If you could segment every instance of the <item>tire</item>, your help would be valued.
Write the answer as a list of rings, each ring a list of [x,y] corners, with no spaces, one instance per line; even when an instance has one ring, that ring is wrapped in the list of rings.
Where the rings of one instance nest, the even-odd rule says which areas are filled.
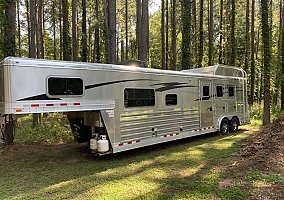
[[[221,122],[220,128],[220,132],[224,135],[227,135],[229,132],[229,128],[230,124],[228,120],[229,119],[223,119]]]
[[[233,120],[230,121],[230,128],[229,126],[230,131],[229,129],[230,133],[236,133],[238,130],[239,124],[239,120],[235,117],[231,119]]]

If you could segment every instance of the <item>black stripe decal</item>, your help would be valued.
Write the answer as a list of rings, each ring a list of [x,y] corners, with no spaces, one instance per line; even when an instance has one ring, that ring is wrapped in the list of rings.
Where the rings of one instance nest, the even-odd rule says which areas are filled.
[[[197,86],[192,86],[188,85],[188,83],[171,82],[170,82],[166,83],[162,83],[150,85],[151,86],[157,86],[161,85],[162,87],[155,89],[156,92],[162,92],[173,89],[182,88],[188,88],[199,87]]]
[[[113,84],[126,82],[141,81],[155,81],[157,80],[147,79],[132,79],[128,80],[122,80],[109,82],[94,84],[85,86],[86,91],[88,89],[90,89],[103,86],[107,85],[111,85]]]
[[[40,100],[62,100],[59,98],[53,98],[49,97],[45,94],[40,94],[42,95],[38,95],[34,96],[21,99],[17,100],[18,101],[25,101]]]

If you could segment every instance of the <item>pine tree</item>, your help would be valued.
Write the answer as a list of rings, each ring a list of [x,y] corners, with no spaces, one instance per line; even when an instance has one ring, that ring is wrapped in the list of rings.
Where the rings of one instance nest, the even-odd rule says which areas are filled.
[[[270,64],[271,56],[270,35],[270,30],[268,12],[268,0],[261,0],[261,19],[262,35],[262,39],[264,51],[263,61],[264,65],[264,71],[263,69],[264,77],[264,91],[265,89],[264,98],[264,108],[263,125],[266,125],[270,123],[270,73]]]
[[[191,0],[182,0],[182,61],[182,69],[188,69],[192,68],[191,59],[190,61],[191,55],[190,51],[191,37]]]
[[[236,12],[235,5],[235,0],[231,0],[231,29],[230,41],[231,45],[230,61],[230,65],[233,66],[235,66],[236,54],[236,48],[235,31],[235,17],[236,13],[234,12]]]
[[[86,7],[86,0],[82,0],[82,30],[81,47],[81,51],[82,49],[81,55],[81,59],[83,62],[87,62],[87,31],[86,27],[87,25],[87,21],[86,16],[87,18]]]
[[[209,0],[209,5],[210,3],[209,10],[209,15],[210,13],[209,18],[209,45],[208,52],[209,50],[208,55],[209,59],[208,60],[208,64],[210,67],[213,63],[213,34],[214,30],[213,27],[214,23],[213,14],[213,0]]]
[[[199,40],[198,57],[198,67],[201,68],[202,66],[203,57],[204,51],[203,43],[204,37],[203,22],[204,4],[203,6],[204,1],[202,0],[200,0],[199,19]]]
[[[72,4],[71,2],[72,8],[72,40],[73,56],[73,60],[76,61],[78,60],[78,49],[77,32],[77,0],[72,0]]]
[[[250,73],[251,71],[250,82],[250,99],[249,101],[251,105],[252,105],[254,101],[254,97],[255,91],[254,92],[255,86],[255,29],[254,31],[255,27],[255,0],[252,0],[251,17],[251,56],[250,63],[251,61],[251,66]]]
[[[71,40],[69,32],[70,27],[69,24],[69,1],[67,0],[62,0],[62,7],[63,25],[62,39],[63,53],[63,60],[71,60],[72,58],[71,44]]]
[[[177,46],[176,44],[177,40],[176,37],[177,33],[175,32],[177,32],[176,23],[177,19],[176,14],[176,0],[172,0],[172,23],[171,21],[172,29],[172,48],[171,46],[172,50],[172,56],[171,56],[172,58],[171,67],[173,70],[177,70],[176,67],[177,54],[176,53]]]
[[[165,64],[165,1],[163,0],[161,0],[161,55],[162,69],[166,69]]]

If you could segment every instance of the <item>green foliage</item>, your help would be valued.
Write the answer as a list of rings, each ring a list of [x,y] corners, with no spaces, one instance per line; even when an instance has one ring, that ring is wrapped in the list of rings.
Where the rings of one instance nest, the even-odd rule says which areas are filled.
[[[15,134],[15,143],[28,144],[51,144],[71,142],[73,138],[68,122],[64,114],[58,113],[51,113],[46,117],[42,117],[41,123],[37,125],[33,129],[32,124],[32,115],[28,115],[18,119],[15,124],[16,133]]]
[[[280,175],[282,174],[277,174],[274,172],[269,171],[265,173],[264,173],[260,171],[254,171],[246,177],[248,181],[252,182],[261,181],[262,181],[269,184],[280,184],[284,185],[284,177]]]
[[[220,192],[220,197],[221,195],[222,199],[235,200],[239,200],[246,199],[244,198],[248,195],[246,191],[241,190],[241,188],[236,186],[232,186],[232,187],[225,188],[224,190]]]

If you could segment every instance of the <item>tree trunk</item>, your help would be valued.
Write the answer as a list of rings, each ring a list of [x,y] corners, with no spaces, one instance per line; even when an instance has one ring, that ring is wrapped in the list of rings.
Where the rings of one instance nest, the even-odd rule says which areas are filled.
[[[166,0],[166,9],[165,7],[166,15],[166,25],[165,30],[166,28],[166,33],[165,40],[166,38],[165,49],[166,47],[165,54],[165,69],[169,69],[169,5],[168,1],[170,0]]]
[[[245,64],[244,69],[247,73],[248,72],[248,68],[249,56],[249,45],[250,47],[249,42],[249,10],[250,0],[247,0],[246,5],[246,34],[245,38],[246,42],[245,57]]]
[[[255,0],[252,0],[251,17],[251,66],[250,73],[251,71],[250,82],[250,99],[249,101],[252,106],[254,101],[255,87],[255,32],[254,28],[255,20]]]
[[[21,54],[21,27],[20,12],[20,0],[17,0],[17,17],[18,33],[18,55],[19,57],[23,56]]]
[[[262,36],[262,40],[264,48],[264,56],[263,60],[264,64],[264,91],[265,89],[264,98],[264,110],[263,125],[266,125],[270,123],[270,65],[271,55],[270,36],[270,30],[268,14],[268,0],[261,0],[261,16]]]
[[[3,38],[3,43],[2,52],[4,56],[4,57],[11,56],[15,56],[16,52],[16,1],[14,0],[6,0],[5,2],[4,0],[4,5],[2,5],[4,10],[4,21],[2,29]],[[14,136],[14,127],[11,120],[11,123],[5,123],[5,125],[3,135],[4,142],[7,146],[13,144]],[[11,115],[7,116],[10,117]]]
[[[100,41],[99,26],[99,22],[98,24],[99,18],[99,0],[96,0],[95,5],[95,12],[96,18],[97,22],[96,20],[95,31],[95,41],[94,47],[96,54],[95,52],[96,56],[96,62],[99,63],[101,62],[100,53]]]
[[[204,3],[203,0],[200,0],[200,6],[199,21],[200,19],[199,26],[199,49],[198,53],[199,51],[198,58],[198,67],[200,68],[202,67],[203,55],[203,41],[204,37],[203,22],[203,15],[204,11],[203,4]]]
[[[38,0],[38,21],[37,26],[38,34],[38,38],[39,44],[36,45],[39,47],[39,58],[43,59],[44,57],[44,38],[43,34],[44,36],[43,29],[43,0]]]
[[[220,39],[219,46],[219,64],[222,64],[223,62],[223,9],[224,5],[223,4],[223,0],[220,0],[220,15],[219,30]]]
[[[108,14],[109,22],[109,40],[110,58],[110,62],[114,64],[118,61],[115,60],[117,59],[116,56],[116,1],[110,0],[109,1],[109,10]]]
[[[232,8],[231,13],[231,33],[230,37],[231,47],[230,64],[231,66],[235,66],[236,54],[236,50],[235,33],[235,0],[231,0],[231,10]]]
[[[62,39],[63,47],[63,60],[68,60],[68,61],[72,60],[71,57],[72,53],[71,48],[71,39],[69,33],[69,4],[68,0],[62,0],[62,6],[63,24],[63,41]]]
[[[284,108],[284,76],[283,78],[284,70],[284,1],[282,0],[282,34],[281,32],[282,36],[281,49],[282,49],[281,58],[282,56],[281,65],[282,74],[281,91],[281,109],[283,112]]]
[[[73,60],[76,61],[78,60],[78,48],[77,31],[77,0],[72,0],[72,40],[73,56]]]
[[[93,46],[92,41],[92,33],[93,29],[90,27],[92,27],[91,20],[92,19],[88,18],[88,40],[87,55],[87,61],[90,62],[91,62],[92,58],[91,60],[92,50],[92,44]]]
[[[31,53],[30,55],[31,51],[30,45],[31,43],[31,39],[30,34],[31,36],[30,31],[31,33],[30,24],[30,16],[29,1],[27,0],[25,1],[26,7],[26,9],[27,13],[26,11],[27,22],[27,26],[28,42],[28,57],[31,57]]]
[[[182,69],[189,69],[192,67],[191,64],[191,57],[190,51],[191,37],[191,0],[182,0]]]
[[[136,39],[137,53],[138,55],[137,56],[139,60],[139,55],[141,55],[141,45],[140,47],[141,41],[141,30],[142,32],[141,25],[142,14],[141,9],[142,5],[141,0],[136,0]]]
[[[53,59],[55,60],[57,59],[57,55],[55,54],[57,54],[56,47],[56,18],[55,14],[56,16],[55,11],[55,1],[53,1],[52,6],[52,18],[53,34]]]
[[[121,62],[125,61],[124,60],[125,53],[124,50],[124,40],[121,40]]]
[[[210,12],[209,17],[209,49],[208,56],[209,54],[208,64],[209,66],[213,65],[213,31],[214,33],[213,25],[214,21],[213,16],[213,0],[210,0],[209,5],[210,3],[209,10],[209,14]]]
[[[31,29],[30,34],[30,54],[31,58],[35,58],[36,56],[36,23],[35,8],[36,10],[35,0],[30,0],[30,31]]]
[[[192,0],[192,21],[193,19],[192,26],[192,43],[191,41],[192,45],[192,59],[191,59],[194,66],[196,64],[196,60],[197,54],[196,55],[197,49],[197,17],[196,4],[196,0]]]
[[[279,91],[281,91],[281,54],[281,41],[282,23],[282,4],[281,0],[279,2],[279,21],[278,30],[277,47],[277,63],[278,64],[274,65],[274,70],[273,68],[275,80],[274,83],[274,90],[272,104],[275,109],[277,106],[279,94]]]
[[[128,0],[125,0],[125,60],[128,60]]]
[[[171,50],[172,54],[172,58],[171,67],[173,70],[177,70],[176,67],[176,61],[177,57],[176,52],[176,31],[177,33],[176,28],[176,0],[172,0],[172,52]]]
[[[104,0],[104,8],[103,6],[104,14],[104,35],[105,51],[105,62],[107,63],[111,63],[110,56],[110,51],[109,46],[110,46],[109,42],[110,44],[109,37],[110,39],[109,34],[110,34],[109,31],[109,17],[108,19],[109,11],[109,7],[108,9],[109,5],[108,0]]]
[[[87,23],[86,18],[86,0],[82,0],[82,31],[81,48],[82,48],[81,59],[83,62],[87,62],[87,32],[86,27]]]
[[[59,26],[60,30],[59,31],[60,37],[60,41],[59,56],[61,61],[63,58],[63,41],[62,28],[63,30],[62,25],[62,14],[63,16],[62,8],[63,10],[62,0],[59,0]]]
[[[117,62],[119,62],[119,29],[118,32],[116,36],[116,50],[117,48],[116,54]]]
[[[140,55],[138,55],[138,59],[145,62],[145,63],[147,67],[148,55],[148,43],[149,19],[148,14],[149,16],[148,4],[148,0],[142,0],[142,9],[141,26],[141,40],[139,45],[141,48]]]
[[[35,0],[30,0],[30,34],[30,53],[29,53],[31,58],[36,58],[36,15],[36,4]],[[33,127],[35,127],[39,122],[39,118],[38,114],[33,114]]]
[[[162,59],[161,57],[162,65],[162,69],[166,69],[165,64],[165,4],[164,0],[162,0],[161,3],[161,51],[162,53],[161,52]]]

